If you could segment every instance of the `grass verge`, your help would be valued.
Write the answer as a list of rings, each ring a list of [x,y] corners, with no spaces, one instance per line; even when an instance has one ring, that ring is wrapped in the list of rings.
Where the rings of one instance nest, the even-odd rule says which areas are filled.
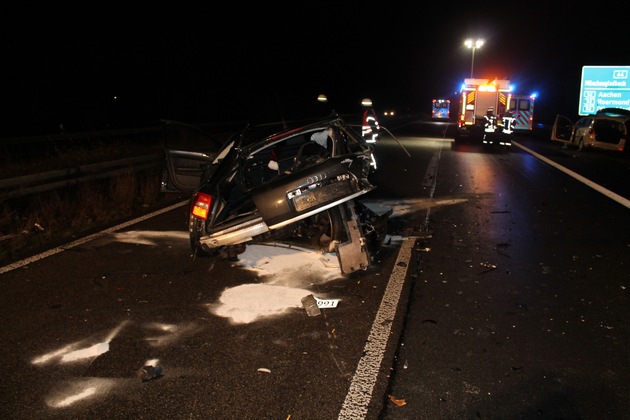
[[[0,205],[0,265],[4,265],[52,247],[61,245],[79,237],[165,206],[180,198],[160,193],[161,179],[161,172],[151,171],[135,173],[130,170],[127,174],[113,178],[96,182],[82,184],[69,188],[3,201]]]

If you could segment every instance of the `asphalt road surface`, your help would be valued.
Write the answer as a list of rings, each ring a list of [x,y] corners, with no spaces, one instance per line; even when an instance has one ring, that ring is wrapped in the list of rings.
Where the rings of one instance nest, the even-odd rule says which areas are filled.
[[[609,181],[614,175],[627,180],[628,161],[608,154],[575,155],[538,139],[524,138],[510,151],[488,151],[471,144],[453,148],[450,138],[422,127],[411,126],[375,146],[379,169],[373,179],[378,188],[362,200],[375,209],[393,209],[386,242],[369,269],[340,278],[333,258],[282,246],[252,247],[237,261],[192,258],[188,245],[184,204],[0,269],[3,328],[0,334],[1,418],[43,418],[392,419],[622,419],[628,417],[628,302],[630,225],[628,207],[529,152],[545,154],[626,198],[622,182]],[[308,315],[300,300],[309,293],[330,305],[315,316]]]
[[[523,138],[509,153],[483,150],[470,144],[441,151],[434,198],[466,201],[431,209],[427,223],[433,236],[424,244],[431,252],[420,253],[419,274],[414,282],[391,387],[388,392],[398,404],[386,404],[383,419],[628,419],[629,372],[628,285],[630,278],[630,219],[627,183],[630,160],[627,155],[566,150],[543,139]],[[539,154],[553,158],[547,162]],[[573,170],[588,176],[585,180]],[[559,169],[554,161],[566,165]]]

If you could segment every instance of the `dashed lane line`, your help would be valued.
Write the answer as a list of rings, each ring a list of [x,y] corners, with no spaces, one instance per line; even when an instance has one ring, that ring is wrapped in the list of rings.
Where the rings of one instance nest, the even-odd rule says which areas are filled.
[[[186,200],[181,202],[145,215],[88,236],[79,239],[64,245],[56,247],[41,253],[19,261],[0,267],[0,274],[8,272],[53,255],[88,242],[92,240],[117,231],[140,222],[182,206],[190,202]]]

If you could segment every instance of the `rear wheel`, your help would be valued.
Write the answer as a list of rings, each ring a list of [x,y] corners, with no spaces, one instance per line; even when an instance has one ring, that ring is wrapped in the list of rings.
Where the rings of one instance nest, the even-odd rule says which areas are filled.
[[[293,228],[289,241],[294,243],[312,248],[322,252],[334,252],[336,243],[343,240],[345,232],[342,218],[339,207],[336,206],[327,210],[321,212],[301,221]]]
[[[336,243],[340,242],[343,238],[345,231],[342,218],[339,207],[336,206],[313,217],[317,217],[317,226],[319,230],[319,234],[314,238],[318,247],[325,252],[334,252]]]

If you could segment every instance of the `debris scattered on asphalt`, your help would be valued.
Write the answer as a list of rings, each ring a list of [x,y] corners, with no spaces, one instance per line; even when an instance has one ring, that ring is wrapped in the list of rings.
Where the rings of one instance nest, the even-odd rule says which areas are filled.
[[[146,382],[153,379],[158,378],[162,376],[162,369],[160,366],[146,365],[141,368],[141,369],[137,371],[137,375],[141,380],[142,382]]]
[[[405,400],[403,399],[397,399],[393,396],[389,394],[388,395],[389,399],[396,405],[399,407],[405,406],[407,404]]]
[[[258,367],[257,372],[266,373],[271,373],[271,370],[266,368],[259,368]]]
[[[301,299],[301,302],[303,306],[306,311],[308,316],[317,316],[321,314],[321,311],[314,296],[310,294]]]
[[[494,264],[492,264],[487,262],[483,262],[479,264],[483,267],[484,267],[492,269],[496,269],[498,267]]]

